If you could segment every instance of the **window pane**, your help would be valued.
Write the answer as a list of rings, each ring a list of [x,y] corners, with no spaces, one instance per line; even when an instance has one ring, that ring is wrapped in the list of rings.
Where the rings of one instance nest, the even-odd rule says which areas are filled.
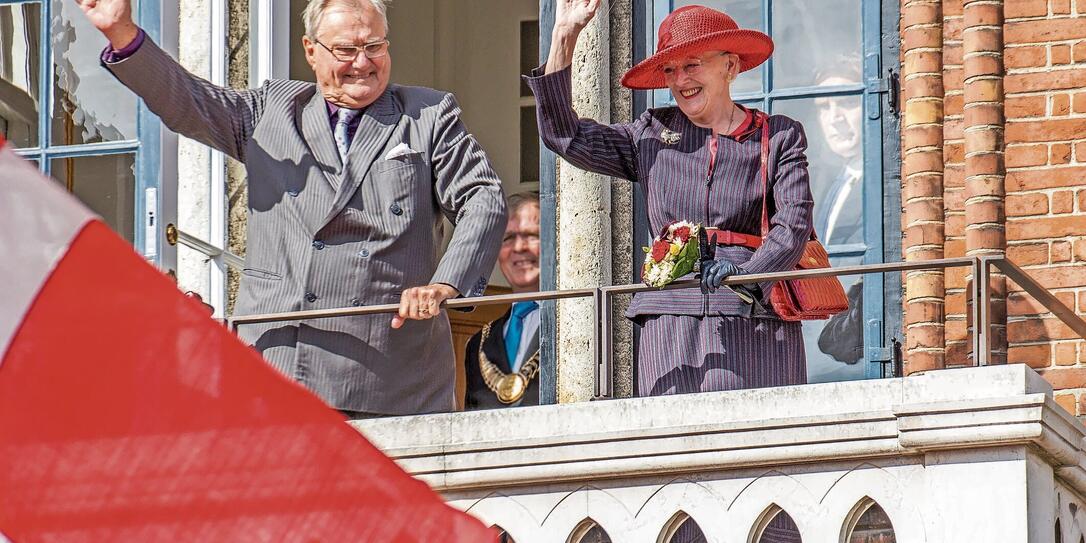
[[[811,320],[802,322],[805,350],[807,358],[808,383],[836,382],[865,379],[864,350],[863,283],[861,276],[843,276],[839,278],[848,297],[850,309],[825,320]],[[830,257],[831,267],[853,266],[862,264],[862,256]]]
[[[0,6],[0,128],[5,138],[18,148],[38,147],[38,102],[39,86],[41,8],[39,4],[15,4]]]
[[[132,139],[136,139],[136,123],[137,101],[135,95],[120,84],[100,63],[100,54],[108,42],[87,20],[76,2],[65,0],[52,0],[53,18],[52,29],[54,73],[53,78],[54,94],[52,110],[52,145],[66,145]]]
[[[520,110],[520,145],[521,183],[530,183],[537,182],[539,177],[540,155],[536,111],[534,106],[522,106]]]
[[[674,0],[674,9],[687,5],[703,5],[725,13],[735,20],[739,27],[764,31],[765,26],[763,16],[762,0]],[[731,90],[733,95],[758,92],[762,89],[761,81],[763,66],[743,73],[733,82]]]
[[[30,163],[34,168],[40,169],[40,163],[37,157],[39,155],[20,155],[23,159]]]
[[[863,148],[862,144],[863,110],[861,96],[841,96],[810,99],[779,101],[774,103],[772,112],[786,115],[802,123],[808,140],[808,158],[812,193],[815,201],[814,216],[815,231],[826,246],[863,243]]]
[[[522,21],[520,24],[520,73],[526,75],[539,65],[539,22],[534,21]],[[534,95],[522,78],[520,95],[523,97],[531,97]]]
[[[123,238],[132,243],[134,234],[135,154],[120,154],[116,155],[53,159],[50,164],[52,176],[96,213],[102,217],[107,224]]]
[[[849,73],[847,82],[857,82],[861,80],[859,71],[860,55],[862,49],[861,32],[861,0],[774,0],[773,13],[773,35],[775,42],[773,84],[776,89],[791,87],[815,85],[828,76],[825,71],[837,68],[843,64],[854,64],[857,68],[855,74]]]

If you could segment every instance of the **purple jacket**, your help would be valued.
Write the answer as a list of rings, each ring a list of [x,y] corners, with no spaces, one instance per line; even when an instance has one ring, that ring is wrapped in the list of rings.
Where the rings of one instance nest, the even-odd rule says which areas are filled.
[[[709,176],[711,130],[694,125],[677,107],[650,109],[632,123],[604,125],[589,119],[579,119],[572,107],[571,73],[569,69],[545,75],[538,69],[526,80],[536,97],[539,129],[544,144],[575,166],[593,172],[643,183],[651,231],[655,234],[672,221],[687,220],[737,232],[760,235],[762,195],[760,171],[761,129],[752,130],[738,137],[719,136],[717,163]],[[804,130],[798,121],[779,115],[770,116],[769,203],[770,230],[764,244],[756,251],[740,246],[719,247],[716,256],[736,263],[744,273],[762,273],[794,269],[812,232],[812,199],[805,153],[807,146]],[[646,315],[692,315],[773,316],[767,299],[772,283],[762,284],[763,303],[751,308],[726,288],[704,297],[697,289],[646,292],[636,295],[626,316],[633,318]],[[664,130],[680,134],[677,143],[669,144],[660,139]]]

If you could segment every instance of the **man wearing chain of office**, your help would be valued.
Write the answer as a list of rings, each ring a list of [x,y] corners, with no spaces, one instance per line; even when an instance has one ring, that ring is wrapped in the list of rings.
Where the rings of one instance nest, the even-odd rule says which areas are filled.
[[[515,302],[510,310],[486,326],[468,341],[466,356],[466,377],[465,410],[486,409],[515,406],[538,405],[539,334],[540,312],[536,301]],[[498,258],[499,267],[515,293],[535,292],[539,289],[540,226],[540,205],[537,191],[510,195],[507,204],[509,216]]]

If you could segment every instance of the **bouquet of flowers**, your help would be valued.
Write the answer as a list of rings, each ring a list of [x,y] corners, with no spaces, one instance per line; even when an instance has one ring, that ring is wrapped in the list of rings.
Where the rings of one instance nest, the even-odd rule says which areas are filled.
[[[666,226],[654,240],[651,247],[643,247],[646,257],[642,272],[642,280],[646,285],[660,288],[693,271],[700,258],[700,249],[698,243],[698,237],[701,231],[701,225],[685,221],[677,221]]]

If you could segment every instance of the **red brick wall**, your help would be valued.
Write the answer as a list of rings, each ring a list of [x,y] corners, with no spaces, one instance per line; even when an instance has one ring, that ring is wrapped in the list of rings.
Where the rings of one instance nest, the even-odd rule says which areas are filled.
[[[1009,257],[1056,294],[1067,305],[1086,311],[1086,180],[1086,0],[1021,0],[1007,3],[1005,12],[1006,66],[1006,98],[1007,232]],[[1066,326],[1046,313],[1044,308],[1012,285],[1008,300],[1009,361],[1027,363],[1041,371],[1055,387],[1067,390],[1056,399],[1072,413],[1086,415],[1086,348]],[[1084,400],[1081,408],[1075,406],[1080,398]]]
[[[903,94],[903,258],[910,260],[983,254],[1006,254],[1065,302],[1086,314],[1086,0],[903,0],[901,18]],[[1006,337],[1006,359],[1035,366],[1062,392],[1057,399],[1074,414],[1086,414],[1086,344],[1012,283],[1006,287],[1005,331],[1003,307],[996,307],[996,341]],[[956,269],[940,274],[906,276],[907,372],[969,364],[968,269]],[[996,278],[995,292],[1003,292],[1002,279]],[[934,154],[941,155],[942,164],[932,164]]]

